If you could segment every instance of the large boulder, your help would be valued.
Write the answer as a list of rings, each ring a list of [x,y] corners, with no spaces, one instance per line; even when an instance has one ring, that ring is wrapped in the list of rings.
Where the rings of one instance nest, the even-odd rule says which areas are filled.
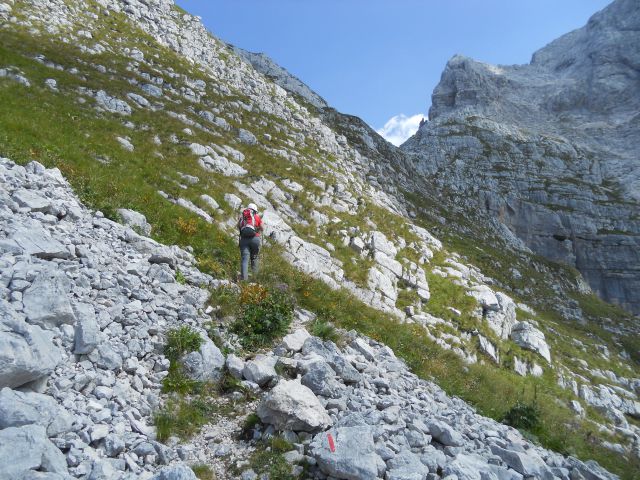
[[[315,354],[320,356],[326,360],[340,378],[347,384],[354,384],[358,383],[362,380],[362,376],[349,361],[342,356],[333,342],[328,341],[324,342],[319,337],[310,337],[303,343],[302,353],[305,355]]]
[[[337,428],[316,435],[310,446],[311,455],[315,458],[322,472],[335,478],[347,480],[375,480],[380,477],[379,473],[384,473],[384,461],[376,454],[371,426],[355,426]]]
[[[522,476],[514,471],[495,465],[488,464],[486,459],[476,454],[457,454],[453,460],[444,467],[443,472],[443,476],[455,476],[460,480],[487,480],[492,479],[499,480],[521,480]]]
[[[369,244],[371,250],[375,252],[381,252],[391,258],[395,257],[397,253],[397,248],[386,237],[382,232],[376,231],[371,232],[371,238]]]
[[[404,449],[388,461],[387,465],[386,480],[403,480],[424,479],[430,471],[428,467],[424,464],[416,454]]]
[[[92,352],[97,345],[99,341],[100,328],[95,313],[95,309],[91,304],[85,303],[80,303],[73,306],[77,320],[74,337],[74,354],[87,354]]]
[[[203,169],[221,174],[228,177],[239,177],[247,174],[247,170],[235,163],[220,155],[214,153],[211,155],[206,155],[199,160],[199,164]]]
[[[529,323],[527,322],[518,322],[513,327],[511,334],[511,339],[516,343],[523,348],[534,351],[538,353],[549,362],[551,362],[550,351],[549,347],[545,339],[544,333],[539,330]]]
[[[46,212],[51,206],[51,200],[41,195],[37,191],[26,189],[18,189],[13,193],[12,198],[20,207],[36,212]]]
[[[144,215],[140,213],[133,210],[127,209],[118,209],[117,212],[122,220],[123,224],[139,230],[143,234],[148,236],[151,232],[151,226]]]
[[[448,446],[459,447],[464,445],[464,440],[461,434],[445,422],[438,420],[429,420],[426,424],[429,432],[435,440],[444,445]]]
[[[11,427],[19,427],[24,425],[37,424],[45,427],[47,436],[52,437],[72,430],[73,417],[66,411],[50,396],[32,392],[25,392],[15,391],[5,387],[0,392],[0,429]]]
[[[183,356],[180,361],[183,366],[185,374],[190,378],[197,381],[214,382],[221,378],[225,362],[224,356],[216,345],[208,338],[204,338],[198,351],[191,352]]]
[[[4,480],[22,480],[32,470],[62,474],[67,474],[67,464],[63,454],[46,436],[45,427],[38,425],[28,425],[20,427],[11,427],[0,430],[0,477]]]
[[[549,468],[536,452],[532,451],[523,452],[505,449],[495,445],[491,445],[491,452],[501,458],[504,463],[519,473],[525,476],[530,476],[544,480],[553,480],[554,476],[551,472]]]
[[[335,372],[327,362],[320,360],[309,363],[306,367],[306,371],[301,379],[301,383],[309,388],[317,395],[321,395],[325,397],[335,397],[341,389],[341,384],[335,379]]]
[[[294,332],[287,335],[283,339],[283,346],[289,351],[293,352],[297,352],[301,350],[304,343],[310,335],[305,328],[299,328]]]
[[[47,333],[38,327],[27,324],[23,318],[16,313],[8,302],[0,299],[0,388],[5,387],[15,388],[47,376],[51,373],[61,360],[61,352],[55,347]]]
[[[275,370],[275,366],[277,362],[277,357],[259,354],[252,360],[246,362],[242,372],[244,378],[262,387],[268,384],[272,380],[278,376]]]
[[[491,308],[487,310],[483,308],[488,325],[500,338],[504,339],[508,338],[513,326],[516,322],[516,306],[514,301],[508,296],[501,292],[496,292],[495,296],[498,302],[498,310]]]
[[[101,369],[119,371],[123,365],[123,360],[121,355],[107,342],[102,342],[94,349],[88,355],[89,360],[95,363]]]
[[[314,432],[322,430],[331,425],[332,421],[325,409],[310,389],[302,385],[298,379],[289,381],[282,381],[268,394],[262,400],[257,409],[257,413],[263,423],[272,424],[276,429],[283,430]]]
[[[5,242],[7,246],[11,246],[12,250],[45,259],[49,260],[54,258],[65,259],[71,258],[72,254],[62,243],[55,239],[38,223],[34,221],[20,224],[15,229],[11,230]]]
[[[46,328],[57,327],[62,324],[74,324],[76,320],[72,307],[67,296],[70,289],[70,283],[65,274],[53,269],[46,269],[38,274],[31,286],[26,289],[23,296],[24,312],[29,323]]]

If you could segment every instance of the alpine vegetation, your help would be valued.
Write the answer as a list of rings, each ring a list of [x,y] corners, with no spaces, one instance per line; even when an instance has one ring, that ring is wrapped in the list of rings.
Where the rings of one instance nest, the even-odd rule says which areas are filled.
[[[337,112],[299,80],[266,57],[228,46],[170,0],[0,0],[0,457],[0,478],[324,480],[631,479],[640,476],[640,348],[636,298],[638,277],[636,170],[630,152],[637,151],[634,102],[640,97],[630,66],[638,58],[640,6],[630,0],[616,0],[583,27],[537,52],[530,66],[497,68],[457,56],[448,62],[429,117],[400,149],[392,146],[359,119]],[[596,96],[582,77],[604,82]],[[584,125],[585,109],[599,115]],[[495,95],[502,78],[510,88]],[[526,121],[511,114],[526,108]]]

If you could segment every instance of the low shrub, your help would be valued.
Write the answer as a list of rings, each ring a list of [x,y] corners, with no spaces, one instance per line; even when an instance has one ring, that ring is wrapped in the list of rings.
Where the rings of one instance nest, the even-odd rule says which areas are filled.
[[[237,289],[231,286],[223,285],[211,291],[211,296],[209,300],[209,304],[216,309],[216,316],[220,318],[237,313],[240,303],[240,295]]]
[[[540,412],[539,408],[535,402],[531,403],[526,403],[518,401],[514,406],[507,411],[502,419],[502,422],[517,429],[523,429],[534,433],[540,425]]]
[[[294,307],[293,298],[286,292],[277,288],[269,290],[260,288],[244,295],[247,303],[242,302],[239,318],[231,325],[231,331],[239,335],[241,344],[248,349],[255,349],[268,345],[275,339],[285,334],[292,319]],[[239,298],[243,299],[243,292]]]

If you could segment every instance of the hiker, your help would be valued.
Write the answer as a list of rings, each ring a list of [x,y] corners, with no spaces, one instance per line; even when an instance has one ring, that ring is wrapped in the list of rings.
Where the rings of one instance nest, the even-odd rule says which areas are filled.
[[[260,234],[263,229],[262,224],[262,219],[258,214],[257,207],[254,203],[250,203],[243,211],[237,225],[239,232],[239,246],[241,254],[241,280],[248,280],[248,270],[249,258],[251,262],[251,269],[253,274],[257,273],[258,267],[258,257],[261,244]]]

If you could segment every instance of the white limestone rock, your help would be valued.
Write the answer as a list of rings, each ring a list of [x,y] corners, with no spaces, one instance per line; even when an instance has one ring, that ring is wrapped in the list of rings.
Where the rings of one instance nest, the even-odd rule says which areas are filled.
[[[228,177],[240,177],[245,175],[248,173],[246,169],[222,156],[218,155],[214,153],[211,155],[207,155],[200,158],[199,165],[205,170],[218,173]]]
[[[50,233],[45,230],[41,225],[33,221],[28,221],[9,229],[9,235],[7,236],[6,245],[13,244],[12,250],[45,259],[69,259],[74,255],[58,240],[51,237]]]
[[[50,336],[39,327],[30,325],[5,301],[0,298],[0,387],[7,387],[14,388],[47,377],[61,361],[61,352],[52,342]]]
[[[302,385],[299,380],[282,380],[263,398],[258,407],[257,413],[263,423],[271,424],[277,429],[298,431],[313,432],[324,429],[333,423],[326,411],[317,398],[310,389]]]
[[[180,360],[186,375],[193,380],[209,382],[214,382],[220,379],[222,375],[222,371],[225,365],[225,360],[224,356],[217,346],[208,337],[204,338],[202,343],[197,351],[191,352],[183,356]]]
[[[47,439],[45,428],[39,425],[26,425],[19,427],[11,427],[0,430],[0,478],[8,480],[21,480],[29,475],[29,472],[35,470],[54,474],[65,475],[68,471],[65,457],[57,447]]]
[[[74,324],[76,319],[68,297],[71,286],[67,277],[62,273],[53,269],[48,269],[39,273],[32,284],[24,292],[23,297],[24,311],[30,324],[40,326],[44,328],[51,328],[66,324]]]
[[[335,478],[351,480],[375,480],[379,478],[379,465],[382,464],[382,473],[384,473],[384,463],[375,451],[372,428],[367,426],[355,426],[351,427],[341,427],[317,434],[311,444],[311,452],[322,472]],[[328,437],[331,436],[333,441],[333,450]]]
[[[0,429],[36,424],[45,427],[47,436],[52,437],[71,431],[73,427],[73,418],[65,409],[61,407],[55,399],[49,396],[34,392],[25,392],[15,391],[5,387],[0,392]]]
[[[124,101],[116,98],[109,95],[103,90],[99,90],[95,95],[95,99],[97,104],[104,109],[110,112],[115,113],[122,115],[130,115],[132,112],[130,105]]]
[[[124,225],[139,229],[144,235],[149,236],[151,232],[151,226],[144,215],[140,213],[133,210],[127,209],[118,209],[117,212],[120,216]]]
[[[51,207],[51,201],[34,190],[26,189],[19,189],[14,192],[11,197],[21,208],[25,208],[31,211],[38,212],[47,212]]]
[[[300,328],[291,333],[285,336],[282,341],[284,346],[288,351],[295,352],[299,352],[302,348],[306,339],[310,337],[310,335],[305,328]]]
[[[277,362],[277,357],[259,354],[252,360],[247,361],[242,372],[244,378],[262,387],[266,385],[278,376],[275,370],[275,366]]]
[[[545,339],[544,333],[539,330],[529,323],[527,322],[517,322],[514,326],[511,332],[511,339],[523,348],[537,352],[550,363],[551,361],[550,349]]]

